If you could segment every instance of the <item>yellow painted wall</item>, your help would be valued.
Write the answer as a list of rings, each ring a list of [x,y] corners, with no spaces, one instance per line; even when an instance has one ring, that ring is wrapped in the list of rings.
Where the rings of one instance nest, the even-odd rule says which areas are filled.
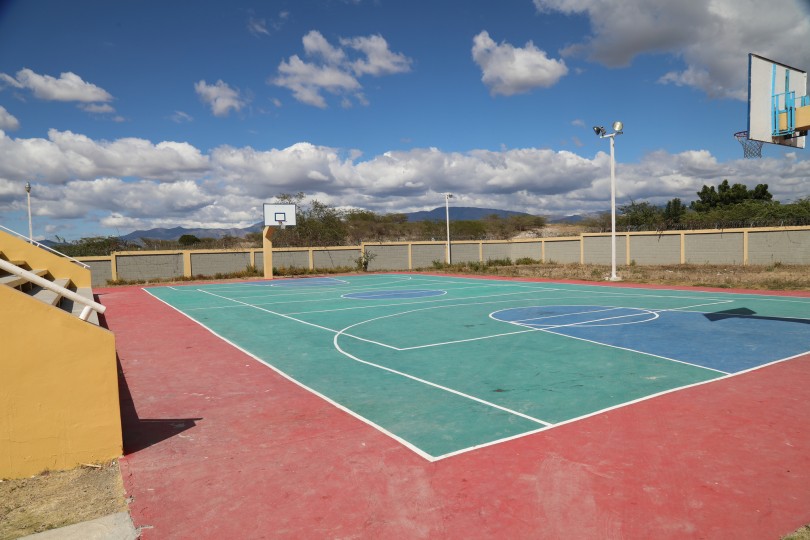
[[[25,260],[32,269],[47,269],[55,279],[69,278],[75,286],[80,288],[91,287],[91,275],[90,270],[82,267],[63,257],[58,256],[34,245],[18,237],[0,230],[0,250],[8,260]]]
[[[107,330],[83,321],[64,311],[38,301],[12,288],[0,285],[0,326],[3,330],[0,346],[0,478],[13,478],[29,476],[45,470],[69,469],[80,464],[114,459],[122,454],[122,443],[114,335]]]

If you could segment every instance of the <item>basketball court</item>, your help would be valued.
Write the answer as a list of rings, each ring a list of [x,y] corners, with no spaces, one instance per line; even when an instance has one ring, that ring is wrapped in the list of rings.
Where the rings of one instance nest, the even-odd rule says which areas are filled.
[[[200,529],[258,537],[488,536],[510,532],[521,537],[552,538],[576,532],[591,537],[779,537],[810,520],[810,436],[802,426],[810,410],[810,296],[784,295],[400,274],[369,275],[106,290],[101,299],[111,308],[130,411],[122,466],[136,526],[154,526],[153,538],[178,537]]]
[[[810,521],[810,294],[586,284],[411,274],[377,274],[100,290],[119,351],[125,454],[120,462],[133,520],[144,538],[752,538],[780,538]],[[747,130],[735,133],[747,159],[760,157],[763,143],[803,148],[810,122],[806,72],[751,54],[749,58],[749,110]],[[266,278],[272,277],[271,230],[295,225],[294,205],[264,205]]]

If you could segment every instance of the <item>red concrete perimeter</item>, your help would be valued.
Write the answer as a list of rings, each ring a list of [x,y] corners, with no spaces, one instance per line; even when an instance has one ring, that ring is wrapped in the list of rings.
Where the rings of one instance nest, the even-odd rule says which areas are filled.
[[[217,338],[140,289],[131,287],[99,290],[109,326],[115,333],[126,385],[122,387],[125,447],[121,468],[134,522],[145,538],[623,538],[776,538],[810,521],[810,355],[733,378],[673,393],[534,435],[431,463],[360,421],[320,400]],[[136,411],[127,406],[129,392]]]

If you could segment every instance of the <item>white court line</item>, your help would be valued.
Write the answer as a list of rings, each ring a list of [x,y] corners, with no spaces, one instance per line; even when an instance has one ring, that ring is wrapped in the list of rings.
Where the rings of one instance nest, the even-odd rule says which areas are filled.
[[[735,377],[794,359],[809,354],[810,350],[802,353],[750,368],[750,369],[678,387],[673,388],[601,409],[576,417],[555,423],[550,426],[527,432],[522,433],[461,449],[434,457],[433,461],[437,461],[479,449],[528,436],[579,421],[611,411],[623,408],[668,394],[691,388],[721,381]]]
[[[142,289],[150,295],[200,326],[218,338],[257,361],[261,365],[270,369],[297,386],[317,396],[340,410],[361,421],[398,442],[418,455],[428,461],[432,462],[436,460],[435,456],[431,455],[405,439],[399,436],[367,418],[346,407],[311,387],[304,384],[273,365],[216,332],[199,321],[198,321],[182,311],[154,295],[146,289]]]
[[[154,297],[199,325],[211,333],[257,360],[264,366],[268,367],[300,387],[320,397],[326,401],[392,438],[422,457],[427,460],[433,462],[444,459],[489,446],[528,436],[533,434],[604,413],[613,410],[625,407],[670,393],[701,385],[707,384],[753,371],[808,354],[810,350],[790,357],[753,367],[747,370],[725,375],[721,377],[666,390],[658,393],[615,405],[577,417],[566,420],[553,424],[549,424],[538,429],[495,440],[436,456],[429,454],[402,438],[338,403],[315,390],[301,383],[275,367],[263,361],[258,357],[236,345],[177,308],[158,298]],[[721,300],[711,304],[700,304],[678,308],[662,309],[656,311],[674,311],[709,305],[733,302],[735,300]],[[247,307],[252,307],[296,321],[318,327],[309,323],[278,313],[239,302]],[[547,332],[553,334],[571,338],[571,336],[554,332]],[[357,337],[345,333],[340,335],[357,339]],[[615,295],[619,296],[640,296],[651,297],[650,295]],[[660,298],[685,298],[682,296],[670,297],[662,296]],[[324,330],[335,331],[324,327],[319,327]],[[449,306],[434,306],[428,309]],[[624,349],[633,352],[640,352],[630,349]],[[739,295],[739,293],[722,293],[726,294],[734,294]],[[756,299],[763,299],[759,296],[755,296]],[[668,360],[674,360],[663,357],[659,357]],[[711,369],[700,366],[696,366],[705,369]],[[712,370],[721,373],[725,373],[718,370]],[[622,346],[613,348],[623,349]],[[568,289],[555,289],[559,291]],[[579,291],[568,291],[574,293]],[[497,302],[485,302],[489,303],[499,303]],[[526,330],[526,332],[537,330]],[[229,300],[227,297],[220,297]],[[675,292],[684,292],[676,290]],[[605,345],[600,343],[596,345]],[[460,304],[463,306],[468,304]]]
[[[295,315],[321,313],[329,313],[343,311],[395,307],[411,305],[423,305],[435,303],[458,302],[465,300],[477,300],[477,299],[520,295],[539,294],[546,291],[527,292],[522,291],[513,293],[499,293],[488,295],[473,296],[464,298],[446,298],[412,302],[404,302],[393,304],[372,304],[365,306],[355,306],[343,308],[336,308],[320,310],[315,310],[291,313]],[[457,304],[457,306],[472,305],[477,305],[480,303],[474,302],[473,303]],[[528,298],[526,299],[517,301],[527,301],[538,300],[535,298]],[[495,303],[509,302],[514,300],[510,299]],[[444,306],[430,306],[433,307],[446,307]]]
[[[342,349],[337,341],[341,335],[350,335],[343,333],[347,330],[362,323],[351,325],[338,332],[333,338],[333,344],[336,350],[347,357],[360,363],[367,365],[405,377],[413,380],[451,393],[482,404],[529,420],[545,426],[550,426],[550,423],[488,401],[442,385],[384,366],[365,360],[361,359]]]
[[[210,292],[202,290],[199,290],[199,292],[243,305],[243,306],[251,308],[284,318],[305,325],[311,326],[321,330],[337,334],[338,330],[337,330],[313,323],[284,314],[237,300],[233,299]],[[353,335],[351,337],[355,339],[395,350],[399,350],[398,348],[379,342]]]
[[[375,344],[382,345],[382,344],[368,340],[346,333],[351,328],[370,321],[363,321],[344,328],[338,331],[319,325],[298,319],[276,312],[254,306],[250,306],[263,311],[284,318],[308,325],[323,330],[334,333],[333,342],[334,347],[342,354],[347,357],[358,362],[408,378],[421,383],[503,411],[529,420],[547,426],[552,425],[547,422],[462,392],[406,373],[361,359],[343,350],[338,343],[338,338],[342,335]],[[230,299],[226,297],[205,291],[199,290],[202,293],[232,301],[242,303],[241,301]]]

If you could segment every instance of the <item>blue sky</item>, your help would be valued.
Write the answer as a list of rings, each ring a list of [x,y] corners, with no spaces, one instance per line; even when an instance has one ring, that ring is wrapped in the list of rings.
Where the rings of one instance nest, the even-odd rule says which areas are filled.
[[[747,57],[750,51],[805,70],[809,69],[810,10],[802,0],[780,0],[778,10],[762,2],[641,0],[543,0],[467,1],[321,0],[246,2],[178,1],[6,1],[0,8],[0,225],[27,232],[24,182],[31,181],[35,238],[112,235],[159,226],[236,227],[261,220],[261,205],[280,193],[301,192],[329,204],[388,212],[423,210],[442,205],[444,191],[456,194],[455,204],[510,209],[551,216],[599,212],[609,206],[609,144],[593,135],[592,126],[623,120],[626,132],[616,140],[618,202],[692,200],[702,185],[722,182],[768,183],[776,197],[785,202],[810,195],[808,151],[765,145],[762,160],[744,160],[732,133],[747,128]]]

